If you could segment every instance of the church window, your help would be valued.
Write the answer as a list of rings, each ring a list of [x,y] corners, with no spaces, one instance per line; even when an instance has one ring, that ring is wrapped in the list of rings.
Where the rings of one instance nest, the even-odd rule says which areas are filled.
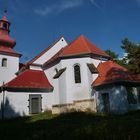
[[[81,79],[80,66],[79,65],[75,65],[74,67],[74,71],[75,83],[81,83]]]
[[[2,67],[6,67],[7,65],[7,60],[8,59],[4,58],[2,60]]]

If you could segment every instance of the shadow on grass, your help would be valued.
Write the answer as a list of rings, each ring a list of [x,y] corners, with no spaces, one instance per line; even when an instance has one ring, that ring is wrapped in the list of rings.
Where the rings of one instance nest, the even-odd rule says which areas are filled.
[[[0,140],[14,139],[14,140],[18,139],[23,140],[21,139],[28,140],[44,140],[48,138],[51,139],[96,139],[94,140],[102,139],[107,140],[111,139],[116,140],[135,140],[140,139],[140,112],[132,113],[124,115],[119,116],[110,116],[98,114],[88,113],[78,112],[74,112],[72,113],[62,114],[57,116],[53,116],[48,113],[44,113],[39,115],[37,115],[30,117],[19,118],[10,120],[0,121]]]

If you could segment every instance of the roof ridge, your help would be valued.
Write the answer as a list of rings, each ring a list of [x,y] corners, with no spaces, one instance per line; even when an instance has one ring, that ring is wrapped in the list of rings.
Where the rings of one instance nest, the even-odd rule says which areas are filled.
[[[89,51],[90,53],[91,51],[91,50],[88,46],[87,41],[88,41],[86,37],[83,35],[81,35],[82,39],[84,43],[85,45],[86,43],[86,47]],[[79,36],[79,38],[80,38],[80,37]]]

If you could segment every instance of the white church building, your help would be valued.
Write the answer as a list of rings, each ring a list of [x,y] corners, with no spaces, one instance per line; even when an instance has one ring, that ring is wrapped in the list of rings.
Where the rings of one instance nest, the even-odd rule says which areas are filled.
[[[131,74],[127,69],[117,64],[111,60],[109,55],[89,41],[87,38],[81,35],[73,41],[68,44],[64,37],[62,37],[28,62],[25,64],[21,64],[19,61],[21,54],[17,53],[14,49],[16,42],[13,38],[10,37],[10,23],[5,14],[0,21],[0,118],[7,118],[27,115],[40,113],[49,110],[54,114],[66,112],[73,110],[82,111],[89,111],[111,113],[124,113],[133,110],[140,109],[140,77],[136,75]]]

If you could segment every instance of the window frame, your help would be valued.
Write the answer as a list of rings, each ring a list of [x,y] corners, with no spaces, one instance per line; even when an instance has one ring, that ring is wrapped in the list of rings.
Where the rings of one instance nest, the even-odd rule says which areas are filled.
[[[81,68],[80,64],[74,64],[73,68],[74,70],[74,80],[76,84],[81,84],[82,83],[81,76]],[[76,71],[76,66],[78,69],[77,73]]]
[[[1,66],[3,67],[7,67],[7,58],[2,58],[2,61]]]

